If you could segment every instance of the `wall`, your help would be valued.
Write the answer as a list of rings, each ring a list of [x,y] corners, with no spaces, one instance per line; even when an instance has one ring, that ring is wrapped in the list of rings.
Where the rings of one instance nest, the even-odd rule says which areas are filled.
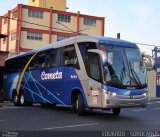
[[[4,63],[6,59],[8,56],[8,52],[4,52],[0,51],[0,66],[4,66]]]
[[[40,7],[45,8],[49,8],[49,10],[52,6],[54,10],[66,11],[66,0],[35,0],[35,2],[34,2],[31,0],[29,0],[29,5],[32,6]]]
[[[149,92],[149,97],[156,97],[156,73],[152,71],[147,71],[148,84]]]

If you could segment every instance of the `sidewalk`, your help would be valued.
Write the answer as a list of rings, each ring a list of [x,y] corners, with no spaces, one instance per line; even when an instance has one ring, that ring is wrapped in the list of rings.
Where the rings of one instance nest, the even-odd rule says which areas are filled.
[[[149,101],[160,101],[160,97],[149,97]]]

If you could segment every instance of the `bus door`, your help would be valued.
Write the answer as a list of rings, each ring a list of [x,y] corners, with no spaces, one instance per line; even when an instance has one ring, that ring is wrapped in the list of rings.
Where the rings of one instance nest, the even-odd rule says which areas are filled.
[[[89,96],[89,107],[102,107],[101,101],[102,99],[102,93],[100,89],[101,89],[102,76],[101,73],[101,67],[100,58],[98,54],[94,53],[89,53],[88,55],[86,70],[89,77],[88,83],[88,87],[87,91],[90,92],[86,94]]]

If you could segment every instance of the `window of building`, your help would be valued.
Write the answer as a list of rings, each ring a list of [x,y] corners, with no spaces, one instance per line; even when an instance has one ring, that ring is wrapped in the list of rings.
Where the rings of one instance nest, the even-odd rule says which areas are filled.
[[[62,14],[58,14],[58,21],[62,22],[66,22],[70,23],[71,21],[71,16]]]
[[[4,25],[8,23],[8,17],[4,17],[4,22],[3,23]]]
[[[28,13],[28,17],[38,18],[43,19],[43,15],[45,13],[43,11],[35,10],[30,10],[29,8]]]
[[[3,38],[3,44],[6,44],[6,38]]]
[[[16,19],[17,17],[17,11],[16,11],[12,13],[12,19]]]
[[[11,36],[11,41],[17,40],[16,39],[16,33],[12,33]]]
[[[97,20],[93,19],[84,18],[84,25],[92,26],[96,26],[96,21]]]
[[[57,37],[57,41],[61,41],[61,40],[69,38],[69,36],[62,36],[58,35]]]
[[[27,32],[27,39],[31,40],[35,40],[42,41],[43,37],[43,34],[30,32]]]

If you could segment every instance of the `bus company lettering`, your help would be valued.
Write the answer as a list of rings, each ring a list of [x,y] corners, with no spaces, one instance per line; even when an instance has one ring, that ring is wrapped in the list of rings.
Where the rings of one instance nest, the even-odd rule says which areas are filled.
[[[58,72],[58,69],[57,72],[53,73],[46,73],[44,70],[41,74],[41,79],[44,80],[57,79],[62,79],[62,72]]]

